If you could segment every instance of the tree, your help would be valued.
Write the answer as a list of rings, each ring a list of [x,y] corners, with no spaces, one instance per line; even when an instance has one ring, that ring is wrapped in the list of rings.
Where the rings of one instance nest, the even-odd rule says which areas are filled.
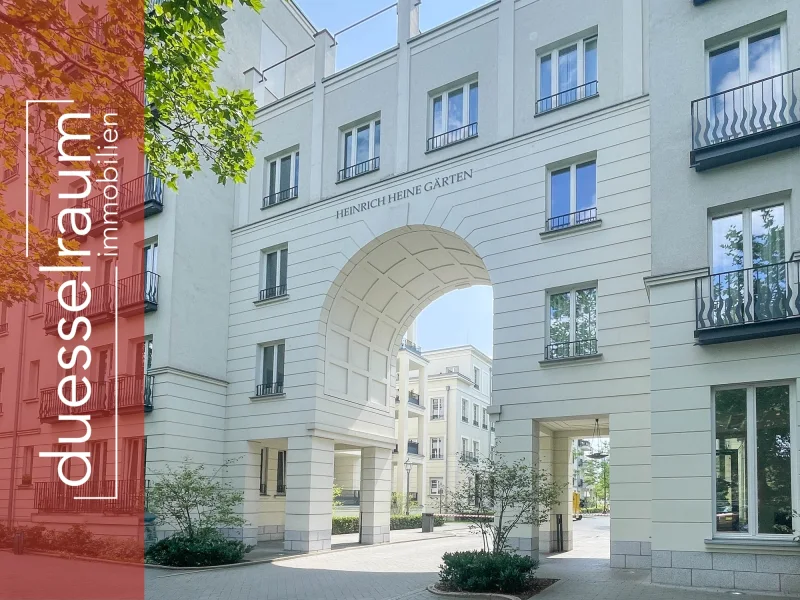
[[[482,534],[484,552],[498,554],[509,551],[508,538],[516,526],[525,524],[538,527],[549,519],[552,508],[558,501],[559,495],[565,489],[551,480],[547,472],[537,470],[521,459],[509,464],[498,452],[494,451],[487,456],[478,458],[476,462],[462,460],[461,465],[463,476],[459,485],[455,489],[446,491],[445,502],[448,512],[465,515],[470,524],[470,530]]]
[[[587,459],[584,466],[583,478],[585,486],[592,492],[595,507],[597,503],[596,487],[600,477],[600,466],[598,461],[591,459]]]
[[[596,496],[602,499],[604,512],[608,512],[608,500],[610,489],[610,466],[608,461],[604,459],[599,462],[599,472],[597,480],[595,484],[595,492]]]
[[[245,518],[235,512],[236,507],[244,501],[244,493],[240,490],[236,490],[227,482],[216,480],[216,474],[212,476],[207,475],[203,466],[192,467],[187,458],[177,470],[169,466],[163,471],[156,473],[156,482],[149,491],[148,500],[148,509],[156,515],[159,523],[167,524],[175,527],[179,534],[190,539],[201,537],[222,527],[242,527],[246,522]],[[230,465],[232,461],[227,461],[223,468]]]

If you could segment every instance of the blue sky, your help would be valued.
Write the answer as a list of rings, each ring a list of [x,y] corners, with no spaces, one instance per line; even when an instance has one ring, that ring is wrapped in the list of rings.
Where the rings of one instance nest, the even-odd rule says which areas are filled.
[[[467,289],[454,291],[437,300],[424,310],[418,320],[418,342],[425,350],[466,344],[472,344],[487,355],[492,356],[492,289],[487,286],[478,286]],[[337,37],[337,71],[390,48],[396,44],[396,11],[392,9]],[[392,0],[294,0],[317,29],[327,29],[332,34],[392,4]],[[484,4],[488,0],[424,0],[420,6],[420,27],[423,32],[452,19]]]
[[[337,69],[344,68],[390,48],[396,44],[396,11],[392,9],[373,19],[337,37]],[[332,34],[392,4],[394,0],[294,0],[317,29],[326,29]],[[488,0],[424,0],[420,6],[420,29],[425,31],[478,7],[485,4]]]

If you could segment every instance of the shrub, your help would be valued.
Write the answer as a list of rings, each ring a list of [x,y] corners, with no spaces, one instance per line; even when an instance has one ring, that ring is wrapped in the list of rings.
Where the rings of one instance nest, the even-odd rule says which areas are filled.
[[[469,551],[465,552],[444,553],[443,563],[440,567],[440,586],[449,591],[513,593],[527,589],[532,583],[537,565],[530,557],[507,553],[490,553],[483,551]]]
[[[416,515],[392,515],[390,519],[390,529],[395,530],[422,528],[422,517],[421,513]],[[434,518],[434,526],[442,526],[445,521],[444,517],[438,516]]]
[[[332,520],[332,534],[335,535],[339,534],[356,533],[359,531],[359,516],[334,516]]]
[[[245,554],[250,549],[243,542],[225,539],[222,535],[214,531],[209,531],[202,534],[191,537],[178,533],[156,543],[149,547],[145,553],[147,562],[166,566],[185,567],[195,567],[210,566],[235,563],[241,561]]]

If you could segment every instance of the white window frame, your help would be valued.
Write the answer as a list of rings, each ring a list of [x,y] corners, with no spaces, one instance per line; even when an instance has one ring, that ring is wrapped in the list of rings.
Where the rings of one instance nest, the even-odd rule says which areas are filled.
[[[360,162],[367,162],[380,156],[380,143],[378,146],[378,151],[376,155],[375,136],[376,124],[381,124],[381,117],[379,116],[370,120],[360,122],[352,127],[341,130],[341,136],[340,145],[341,151],[340,170],[350,168],[362,163],[356,162],[357,156],[357,135],[358,131],[366,126],[369,126],[369,158],[365,161]],[[348,134],[352,136],[353,141],[350,152],[350,163],[348,164],[346,158],[346,138]],[[349,179],[355,175],[351,175],[342,179]]]
[[[800,526],[800,519],[796,512],[800,506],[800,479],[797,474],[800,462],[798,458],[797,445],[792,436],[797,434],[798,429],[797,400],[797,392],[794,380],[780,380],[751,384],[735,384],[711,387],[711,463],[712,483],[711,512],[712,534],[714,538],[750,539],[754,538],[761,539],[786,540],[795,534],[757,534],[758,522],[757,489],[756,438],[755,389],[762,387],[789,387],[790,418],[789,422],[792,513],[792,530],[797,531]],[[747,464],[748,489],[747,494],[749,513],[749,523],[753,524],[752,531],[744,532],[720,532],[716,531],[717,517],[716,480],[716,391],[747,389],[747,445],[753,459],[748,459]]]
[[[462,396],[461,401],[461,421],[468,424],[470,422],[469,409],[470,403],[468,398]]]
[[[263,191],[263,201],[262,208],[266,208],[297,197],[299,190],[299,149],[283,153],[274,157],[265,159],[264,188]],[[280,189],[280,168],[281,162],[286,157],[290,157],[290,186],[284,190]],[[270,194],[270,189],[272,182],[271,165],[275,163],[275,191]],[[294,193],[290,194],[285,198],[281,199],[281,193],[295,189]],[[275,202],[269,202],[273,195],[275,196]]]
[[[473,438],[472,443],[472,451],[475,458],[477,458],[480,454],[480,441]]]
[[[582,291],[594,289],[597,297],[598,286],[596,282],[569,287],[552,289],[547,291],[545,308],[546,312],[546,341],[548,346],[552,343],[550,335],[551,317],[550,300],[552,296],[561,294],[567,292],[570,294],[570,336],[569,343],[586,340],[577,340],[575,331],[576,327],[576,295],[578,291]],[[598,319],[597,310],[597,306],[595,306],[595,328],[599,329],[597,323]],[[565,343],[563,342],[554,342],[557,343]],[[598,332],[596,330],[596,337]]]
[[[429,416],[429,421],[441,421],[446,419],[445,411],[445,402],[444,398],[440,397],[433,397],[430,399],[431,407],[431,412]]]
[[[268,482],[269,460],[269,447],[262,447],[260,451],[260,466],[259,475],[260,479],[259,496],[268,496]]]
[[[441,436],[431,436],[429,441],[430,459],[433,460],[439,460],[444,459],[444,438]],[[434,456],[434,443],[438,441],[438,456]]]
[[[477,366],[473,366],[473,388],[480,390],[481,382],[481,369]]]
[[[429,480],[429,491],[431,496],[435,496],[442,495],[443,483],[443,478],[439,477],[431,477]],[[436,485],[433,483],[436,482]]]
[[[714,265],[714,249],[713,224],[715,220],[738,215],[742,215],[743,255],[743,269],[749,269],[753,267],[752,239],[752,213],[767,208],[781,206],[784,211],[784,261],[790,260],[792,254],[790,245],[791,235],[790,227],[791,223],[790,207],[788,203],[784,201],[775,202],[774,198],[772,202],[761,202],[738,210],[728,211],[710,215],[708,221],[708,236],[709,244],[708,253],[709,267],[713,275]]]
[[[469,438],[465,436],[461,436],[461,452],[462,454],[469,453],[471,447],[470,440]],[[466,450],[465,447],[465,441],[466,443]]]
[[[279,360],[280,353],[279,350],[280,346],[284,346],[283,357],[283,364],[280,369],[283,373],[284,381],[281,381],[281,389],[285,384],[285,356],[286,350],[285,341],[277,341],[259,345],[257,355],[257,367],[256,388],[261,385],[266,385],[264,365],[265,355],[268,348],[274,348],[273,355],[272,364],[274,380],[271,384],[273,388],[278,384]],[[282,392],[271,393],[265,395],[278,395],[284,393]]]
[[[710,62],[711,54],[723,48],[738,44],[739,54],[739,82],[735,87],[749,83],[749,39],[778,29],[780,37],[781,69],[780,73],[788,71],[788,41],[786,27],[786,22],[767,27],[756,29],[743,36],[732,37],[721,43],[708,47],[705,52],[706,88],[707,95],[711,93],[711,83]]]
[[[489,428],[489,423],[488,410],[485,406],[482,410],[482,428],[486,430],[490,429]]]
[[[558,58],[561,51],[573,46],[577,46],[577,88],[579,89],[588,83],[585,79],[585,46],[592,41],[596,42],[598,74],[599,81],[599,46],[598,35],[595,34],[587,37],[565,43],[550,51],[538,54],[536,66],[536,78],[537,102],[555,96],[555,100],[550,108],[542,112],[548,112],[556,108],[574,103],[582,99],[578,93],[575,100],[561,105],[558,101],[558,96],[569,91],[560,92],[558,88],[559,80]],[[541,89],[541,80],[542,62],[546,57],[550,57],[551,73],[551,95],[542,98]]]
[[[473,78],[461,85],[450,86],[446,91],[429,94],[429,138],[449,133],[452,131],[478,123],[478,119],[473,122],[469,119],[470,113],[470,90],[473,85],[477,86],[478,92],[478,105],[480,108],[480,87],[478,78]],[[462,91],[464,102],[463,100],[462,114],[466,122],[458,127],[454,128],[450,126],[449,103],[449,95],[457,91]],[[435,101],[441,97],[442,105],[442,130],[439,134],[435,132],[435,114],[434,109]]]
[[[259,284],[259,300],[267,300],[272,298],[283,297],[288,293],[288,245],[282,245],[262,250],[261,255],[260,277]],[[269,255],[276,254],[276,259],[275,282],[270,282],[267,281]],[[276,294],[262,298],[261,292],[269,289],[276,289]],[[286,259],[286,269],[282,269],[282,258],[285,251]],[[282,293],[278,293],[283,286],[287,287]]]
[[[480,408],[479,404],[473,402],[472,407],[472,425],[476,427],[480,427]]]
[[[285,496],[286,492],[287,466],[287,450],[279,450],[277,454],[276,477],[276,496]],[[282,484],[284,488],[283,492],[278,491],[278,484]],[[282,475],[282,478],[279,476]]]
[[[593,208],[597,210],[598,201],[597,184],[597,171],[598,167],[596,155],[572,163],[548,168],[546,179],[546,216],[549,224],[550,219],[554,218],[552,204],[553,199],[552,194],[552,178],[554,174],[569,169],[570,177],[569,223],[553,230],[565,229],[568,227],[585,222],[590,222],[587,218],[577,221],[577,171],[578,167],[582,167],[593,163],[595,166],[595,206],[582,209],[581,212],[588,211]],[[577,222],[573,224],[573,215]]]

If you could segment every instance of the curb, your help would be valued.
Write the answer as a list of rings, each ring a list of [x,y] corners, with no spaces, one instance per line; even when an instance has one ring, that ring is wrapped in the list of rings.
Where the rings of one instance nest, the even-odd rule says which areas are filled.
[[[488,600],[521,600],[518,596],[493,593],[458,592],[451,592],[440,590],[435,585],[431,585],[426,588],[426,590],[435,595],[442,596],[459,597],[480,598]]]

